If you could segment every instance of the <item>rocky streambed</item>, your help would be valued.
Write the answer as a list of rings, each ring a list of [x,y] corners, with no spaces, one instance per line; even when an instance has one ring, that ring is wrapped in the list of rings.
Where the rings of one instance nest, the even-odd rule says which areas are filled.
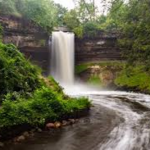
[[[2,150],[59,150],[118,150],[149,150],[150,144],[150,96],[148,95],[139,94],[122,92],[113,92],[109,91],[105,92],[90,92],[82,94],[88,96],[93,102],[93,106],[91,109],[89,116],[85,117],[81,119],[76,123],[71,125],[56,129],[52,129],[48,131],[43,131],[34,135],[21,143],[13,144],[8,145],[2,148]]]

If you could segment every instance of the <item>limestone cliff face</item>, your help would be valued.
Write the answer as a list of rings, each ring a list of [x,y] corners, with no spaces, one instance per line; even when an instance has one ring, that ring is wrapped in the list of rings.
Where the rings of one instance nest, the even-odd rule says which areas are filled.
[[[22,18],[11,16],[0,16],[0,24],[4,27],[3,42],[6,43],[12,43],[16,45],[20,51],[24,53],[26,57],[30,59],[31,61],[40,66],[43,68],[45,74],[48,74],[49,71],[50,57],[48,45],[48,41],[49,37],[44,31],[44,30],[39,27],[32,22],[24,18]],[[75,60],[76,64],[80,63],[89,62],[96,62],[105,60],[109,61],[110,60],[118,60],[122,59],[121,54],[121,52],[117,46],[117,35],[114,33],[109,33],[99,32],[96,37],[91,38],[87,37],[85,37],[81,39],[76,38],[75,43]]]
[[[44,31],[44,30],[33,23],[33,22],[26,19],[21,18],[12,16],[0,16],[0,23],[3,27],[4,29],[3,38],[3,42],[6,43],[12,43],[16,45],[20,51],[24,53],[26,57],[36,64],[42,67],[45,73],[47,72],[49,63],[48,44],[48,36]]]
[[[76,38],[76,61],[77,63],[90,62],[95,62],[107,60],[107,61],[112,60],[122,60],[123,58],[121,56],[121,50],[118,48],[117,43],[117,36],[119,36],[115,33],[105,33],[101,31],[101,32],[98,33],[96,37],[90,38],[92,37],[85,37],[82,39],[80,39]]]

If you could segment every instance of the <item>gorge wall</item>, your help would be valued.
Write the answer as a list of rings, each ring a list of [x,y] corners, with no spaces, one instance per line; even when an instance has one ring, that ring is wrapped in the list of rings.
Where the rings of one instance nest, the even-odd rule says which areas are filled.
[[[41,28],[36,25],[31,21],[19,17],[9,16],[0,16],[0,23],[3,27],[3,42],[6,43],[12,43],[16,45],[21,52],[25,54],[25,56],[29,59],[34,63],[43,68],[43,73],[46,74],[48,73],[49,62],[48,39],[49,37],[47,33]]]
[[[105,33],[101,31],[93,38],[85,37],[82,39],[80,39],[76,38],[76,51],[75,55],[76,57],[76,61],[77,63],[90,62],[106,61],[115,60],[122,60],[121,54],[121,50],[118,48],[117,43],[117,39],[118,35],[115,33]]]
[[[3,42],[6,43],[12,43],[16,45],[20,51],[24,53],[26,57],[39,66],[42,67],[44,74],[48,75],[50,62],[49,58],[50,58],[48,42],[49,40],[49,35],[42,29],[33,23],[33,22],[26,19],[12,16],[0,16],[0,23],[3,27],[4,29],[3,38]],[[117,34],[115,33],[109,33],[99,32],[96,37],[91,38],[87,37],[85,37],[82,39],[76,38],[75,43],[75,60],[76,64],[87,62],[93,62],[107,60],[120,60],[122,59],[120,49],[119,50],[116,43],[117,39]]]

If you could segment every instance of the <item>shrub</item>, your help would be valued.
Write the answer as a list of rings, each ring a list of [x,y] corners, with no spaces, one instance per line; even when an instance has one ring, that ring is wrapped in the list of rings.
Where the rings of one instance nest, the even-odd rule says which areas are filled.
[[[74,27],[73,31],[77,37],[82,38],[83,36],[83,26],[79,26],[75,28]]]
[[[127,87],[131,89],[136,89],[142,91],[149,91],[150,89],[150,78],[149,73],[145,71],[145,66],[143,65],[137,65],[133,67],[130,67],[132,66],[126,68],[120,72],[120,73],[116,79],[115,81],[116,85],[118,85],[120,87]]]
[[[41,85],[40,81],[38,77],[39,75],[39,71],[35,66],[31,65],[29,61],[25,59],[23,55],[17,50],[15,46],[11,44],[7,45],[0,43],[0,86],[0,97],[3,97],[5,94],[15,92],[13,91],[24,93],[31,92],[35,90],[35,89]]]
[[[65,115],[73,113],[76,111],[84,109],[90,107],[90,102],[85,98],[73,99],[69,98],[65,100],[63,98],[62,94],[60,94],[47,87],[43,87],[41,88],[36,90],[31,98],[27,100],[18,98],[15,102],[13,102],[9,99],[7,99],[3,102],[2,107],[0,110],[0,128],[10,127],[18,125],[28,124],[32,126],[42,126],[47,120],[54,121],[61,119],[62,116]]]
[[[42,77],[38,68],[34,66],[27,60],[24,57],[16,48],[14,45],[5,45],[1,43],[0,46],[0,100],[1,104],[0,111],[0,135],[3,136],[8,128],[10,130],[16,127],[25,125],[30,126],[42,126],[48,121],[54,121],[61,120],[63,117],[81,110],[90,107],[90,102],[85,98],[81,98],[77,99],[75,98],[71,98],[63,94],[63,90],[59,85],[52,77],[46,78]]]
[[[88,22],[84,24],[84,34],[90,37],[96,36],[98,29],[97,23],[93,22]]]

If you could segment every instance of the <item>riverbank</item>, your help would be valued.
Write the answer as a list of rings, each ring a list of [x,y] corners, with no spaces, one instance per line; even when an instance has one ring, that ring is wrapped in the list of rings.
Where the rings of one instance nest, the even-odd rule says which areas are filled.
[[[83,114],[89,110],[91,104],[88,99],[83,97],[79,98],[72,98],[68,96],[63,93],[63,89],[59,85],[52,77],[46,78],[42,77],[41,73],[39,68],[33,65],[27,60],[24,57],[16,48],[14,45],[5,45],[0,43],[0,77],[1,75],[0,82],[0,90],[0,141],[10,139],[19,135],[26,131],[37,128],[45,128],[47,123],[54,123],[60,121],[71,119],[78,118]]]

